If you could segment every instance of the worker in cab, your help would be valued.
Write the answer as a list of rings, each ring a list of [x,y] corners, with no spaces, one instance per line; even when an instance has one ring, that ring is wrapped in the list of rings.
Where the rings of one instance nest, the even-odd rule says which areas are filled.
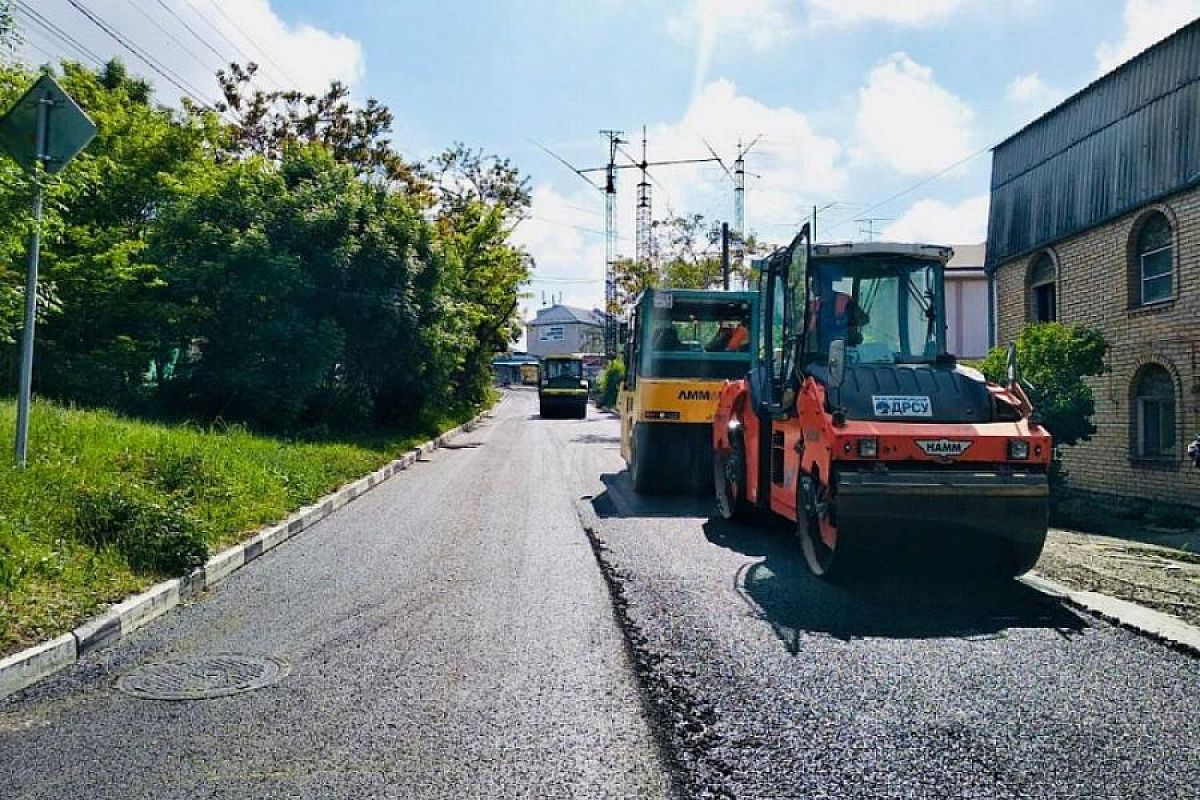
[[[808,330],[810,334],[819,330],[819,341],[823,347],[837,338],[845,339],[846,346],[852,347],[862,343],[863,339],[861,328],[870,321],[869,316],[849,294],[834,289],[830,298],[832,302],[827,306],[823,304],[824,297],[817,297],[810,300]]]

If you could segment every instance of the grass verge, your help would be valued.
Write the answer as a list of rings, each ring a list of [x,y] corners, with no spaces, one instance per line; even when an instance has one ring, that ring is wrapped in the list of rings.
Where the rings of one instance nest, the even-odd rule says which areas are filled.
[[[108,604],[185,571],[208,555],[396,457],[420,443],[472,417],[479,409],[461,409],[440,418],[422,420],[409,428],[332,441],[299,441],[255,435],[239,427],[205,428],[134,421],[108,412],[74,409],[36,401],[31,416],[29,468],[0,467],[0,657],[66,632]],[[14,431],[16,406],[10,401],[0,407],[0,431]]]

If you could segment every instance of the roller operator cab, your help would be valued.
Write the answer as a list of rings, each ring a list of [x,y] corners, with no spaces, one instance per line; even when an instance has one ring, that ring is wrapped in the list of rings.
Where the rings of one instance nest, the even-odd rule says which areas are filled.
[[[541,360],[538,380],[539,412],[541,417],[570,416],[581,419],[586,418],[589,387],[588,381],[584,378],[583,359],[582,355],[573,354],[569,355],[548,355]]]
[[[727,518],[756,507],[793,520],[809,568],[819,576],[843,569],[859,548],[885,543],[959,542],[990,569],[1017,576],[1034,566],[1045,541],[1048,517],[1048,470],[1052,454],[1051,437],[1036,421],[1016,373],[1015,353],[1010,349],[1008,386],[989,384],[979,372],[958,364],[945,350],[943,269],[953,252],[949,248],[914,244],[810,244],[807,225],[789,247],[776,252],[761,265],[759,281],[761,324],[748,377],[724,385],[713,422],[714,474],[719,510]]]
[[[634,490],[639,491],[711,491],[711,425],[719,394],[727,379],[744,377],[752,361],[751,345],[757,328],[757,293],[674,289],[647,289],[634,304],[625,350],[626,374],[618,399],[621,428],[621,453],[628,465]]]

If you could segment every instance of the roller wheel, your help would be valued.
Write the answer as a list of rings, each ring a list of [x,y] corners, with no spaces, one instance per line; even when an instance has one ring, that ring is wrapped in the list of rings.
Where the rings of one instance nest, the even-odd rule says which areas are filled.
[[[744,443],[740,431],[730,435],[730,452],[725,455],[714,451],[713,464],[718,512],[722,518],[731,520],[745,516],[750,507],[746,499],[746,461]]]
[[[831,518],[831,504],[827,488],[806,474],[800,478],[798,489],[796,533],[808,567],[814,575],[826,578],[845,571],[843,566],[844,556],[839,558],[839,539],[838,531]]]
[[[653,447],[649,442],[649,435],[644,426],[634,426],[631,443],[631,460],[629,466],[631,481],[635,491],[642,494],[655,493],[659,488],[655,455]]]
[[[1032,569],[1039,560],[1045,541],[1045,535],[1033,541],[1012,542],[1007,544],[1008,565],[1010,569],[1010,577],[1019,577]]]

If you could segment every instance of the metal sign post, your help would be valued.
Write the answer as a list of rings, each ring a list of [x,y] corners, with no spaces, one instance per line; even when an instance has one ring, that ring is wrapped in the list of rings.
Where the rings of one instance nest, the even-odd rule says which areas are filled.
[[[48,75],[43,75],[0,120],[0,146],[32,176],[34,187],[33,210],[33,229],[31,234],[25,295],[15,453],[18,466],[24,468],[26,464],[35,329],[37,308],[37,290],[44,183],[44,177],[61,171],[90,141],[96,133],[95,125],[64,90]]]
[[[35,153],[33,215],[33,228],[30,239],[25,295],[19,390],[18,398],[15,455],[18,466],[24,469],[27,459],[28,427],[29,408],[31,399],[33,355],[36,314],[38,271],[40,251],[40,235],[44,187],[42,178],[44,171],[43,165],[48,158],[46,149],[50,110],[54,101],[47,96],[38,100]]]

